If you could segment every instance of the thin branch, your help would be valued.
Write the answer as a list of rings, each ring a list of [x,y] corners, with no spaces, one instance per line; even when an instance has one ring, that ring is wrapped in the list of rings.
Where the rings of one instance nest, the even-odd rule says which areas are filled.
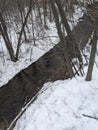
[[[98,118],[97,117],[89,116],[91,115],[81,114],[85,117],[91,118],[97,120],[98,120]]]

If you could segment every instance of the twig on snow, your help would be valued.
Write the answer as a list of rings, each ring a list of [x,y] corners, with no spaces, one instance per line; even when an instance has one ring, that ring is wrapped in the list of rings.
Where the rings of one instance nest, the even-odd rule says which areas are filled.
[[[85,117],[91,118],[97,120],[98,120],[98,118],[97,117],[89,116],[91,115],[81,114]]]

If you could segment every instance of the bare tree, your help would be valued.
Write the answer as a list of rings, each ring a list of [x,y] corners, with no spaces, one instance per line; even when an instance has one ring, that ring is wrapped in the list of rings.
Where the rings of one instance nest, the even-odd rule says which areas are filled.
[[[32,8],[35,4],[37,1],[34,1],[30,0],[29,7],[28,11],[24,20],[20,33],[17,46],[16,55],[16,59],[18,59],[20,46],[22,35],[24,31],[24,29],[26,25],[28,18],[32,10]]]

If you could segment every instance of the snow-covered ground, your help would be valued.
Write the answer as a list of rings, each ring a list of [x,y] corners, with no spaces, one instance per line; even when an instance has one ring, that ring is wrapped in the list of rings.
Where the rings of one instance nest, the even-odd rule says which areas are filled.
[[[30,106],[23,115],[18,121],[14,129],[15,130],[94,130],[98,130],[98,120],[91,118],[83,116],[83,114],[94,117],[94,118],[98,118],[98,72],[98,68],[95,66],[94,65],[93,77],[92,81],[89,82],[85,81],[85,76],[83,77],[78,77],[74,78],[71,80],[57,81],[53,83],[50,82],[45,84],[38,97],[36,101],[32,104]]]

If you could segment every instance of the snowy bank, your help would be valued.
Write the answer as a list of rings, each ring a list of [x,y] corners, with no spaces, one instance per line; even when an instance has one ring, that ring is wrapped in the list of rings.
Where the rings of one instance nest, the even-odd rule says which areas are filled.
[[[23,115],[18,121],[14,129],[15,130],[90,130],[95,129],[93,130],[98,130],[98,120],[91,118],[83,116],[83,114],[92,116],[93,117],[98,117],[98,75],[97,77],[98,70],[95,65],[94,69],[93,78],[94,79],[90,82],[86,82],[85,79],[85,77],[81,78],[81,77],[74,78],[71,80],[57,81],[53,83],[49,83],[51,82],[45,84],[43,89],[43,93],[39,95],[37,99],[26,111]]]

